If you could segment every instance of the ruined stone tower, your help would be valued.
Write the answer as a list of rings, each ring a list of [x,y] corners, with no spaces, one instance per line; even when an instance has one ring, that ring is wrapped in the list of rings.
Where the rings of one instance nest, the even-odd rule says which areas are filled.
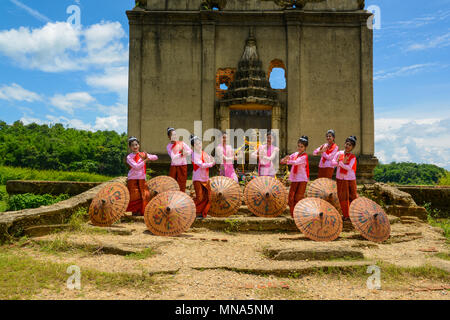
[[[358,141],[355,152],[358,157],[358,181],[370,181],[377,161],[374,155],[373,64],[373,34],[367,23],[370,13],[364,10],[364,0],[304,0],[300,1],[244,0],[211,1],[193,0],[147,0],[145,4],[127,12],[130,25],[130,60],[128,126],[128,134],[140,137],[143,149],[160,155],[161,163],[169,163],[165,147],[167,143],[166,127],[193,129],[195,121],[202,120],[204,130],[211,128],[225,129],[255,123],[257,127],[280,129],[280,153],[295,151],[297,139],[302,135],[309,136],[311,173],[314,178],[319,158],[311,156],[313,149],[325,142],[325,132],[332,127],[336,132],[336,142],[341,148],[347,135],[357,135]],[[268,80],[273,67],[285,70],[286,89],[272,89]],[[253,44],[256,56],[245,60],[245,53]]]

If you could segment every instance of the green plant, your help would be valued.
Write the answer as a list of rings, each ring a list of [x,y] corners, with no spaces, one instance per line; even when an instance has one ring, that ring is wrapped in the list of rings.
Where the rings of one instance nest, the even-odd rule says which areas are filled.
[[[438,184],[442,186],[450,186],[450,171],[446,171],[445,175],[439,180]]]
[[[80,208],[74,213],[73,213],[69,219],[68,223],[71,227],[72,230],[77,231],[81,231],[85,229],[85,223],[89,220],[89,216],[88,212],[86,208]]]
[[[129,254],[125,256],[127,259],[142,260],[143,260],[156,254],[156,253],[153,248],[147,248],[143,250],[135,253]]]
[[[24,194],[13,195],[9,197],[8,202],[8,211],[16,211],[25,209],[36,208],[49,205],[65,200],[69,199],[69,195],[65,194],[62,194],[58,196],[54,196],[49,194],[41,195],[36,195],[28,193]]]
[[[27,168],[0,166],[0,184],[5,185],[7,181],[12,180],[32,180],[55,181],[70,181],[93,182],[103,182],[111,180],[111,177],[101,175],[82,172],[70,172],[66,171],[46,170],[42,170]]]
[[[35,123],[24,125],[21,121],[17,121],[10,125],[0,120],[0,165],[37,169],[64,171],[73,170],[112,176],[124,175],[128,170],[124,160],[127,154],[127,133],[118,134],[114,131],[99,131],[95,132],[66,128],[62,124],[48,125],[39,125]]]
[[[427,164],[419,164],[406,162],[398,163],[394,162],[390,164],[379,164],[374,171],[374,178],[376,182],[393,183],[404,185],[412,184],[419,185],[432,185],[438,183],[442,178],[446,176],[447,172],[446,170],[435,165]]]
[[[224,231],[229,233],[232,232],[237,232],[239,229],[240,224],[241,226],[241,221],[240,221],[237,219],[226,219],[225,222],[227,225],[227,226]]]

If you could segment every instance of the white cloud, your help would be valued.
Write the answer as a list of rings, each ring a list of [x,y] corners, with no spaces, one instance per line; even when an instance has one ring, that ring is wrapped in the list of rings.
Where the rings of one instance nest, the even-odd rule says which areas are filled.
[[[81,68],[71,56],[69,52],[74,52],[79,51],[81,47],[80,38],[80,32],[68,23],[58,22],[56,23],[47,23],[44,27],[30,30],[29,28],[25,27],[0,32],[0,52],[16,62],[24,68],[31,69],[36,69],[48,72],[55,72],[71,70],[80,70]]]
[[[2,100],[15,101],[22,101],[31,102],[38,101],[42,100],[41,96],[36,93],[27,90],[23,88],[19,85],[15,83],[12,84],[8,86],[6,85],[0,87],[0,99]]]
[[[448,32],[448,33],[430,38],[427,39],[419,43],[415,43],[408,46],[407,51],[415,51],[429,49],[446,47],[450,45],[450,32]]]
[[[420,72],[426,71],[439,65],[435,63],[427,63],[425,64],[417,64],[403,67],[399,67],[388,70],[381,70],[374,73],[374,80],[383,80],[387,79],[416,74]],[[438,67],[443,68],[448,67],[445,65],[441,65]]]
[[[104,117],[98,117],[96,118],[96,122],[94,128],[97,130],[113,130],[117,132],[122,133],[127,131],[127,117],[112,115],[114,116]]]
[[[418,163],[428,163],[435,164],[450,170],[450,118],[441,120],[432,118],[419,120],[392,118],[383,118],[375,120],[375,138],[376,154],[380,161],[384,163],[408,161]]]
[[[106,68],[103,74],[91,75],[86,78],[86,83],[92,87],[105,89],[108,91],[117,93],[124,103],[128,93],[128,67],[113,67],[111,68]]]
[[[50,19],[44,15],[33,9],[27,6],[21,2],[17,0],[10,0],[12,3],[28,12],[31,15],[37,19],[44,22],[50,22]]]
[[[89,93],[85,92],[75,92],[64,95],[58,94],[52,97],[50,100],[51,105],[70,114],[73,114],[75,109],[85,108],[89,103],[92,103],[96,100]]]
[[[51,116],[53,115],[48,115],[46,116],[47,120],[42,122],[49,124],[53,124],[60,123],[67,127],[75,128],[81,130],[83,130],[94,131],[92,126],[90,124],[86,123],[79,119],[74,118],[70,119],[66,117],[60,116],[62,117]]]
[[[119,22],[106,22],[102,21],[87,28],[78,28],[66,22],[48,23],[41,28],[31,29],[27,27],[22,27],[15,29],[0,31],[0,53],[8,57],[26,69],[35,69],[47,72],[58,72],[84,70],[90,67],[101,68],[127,64],[128,58],[128,52],[121,41],[127,35]]]

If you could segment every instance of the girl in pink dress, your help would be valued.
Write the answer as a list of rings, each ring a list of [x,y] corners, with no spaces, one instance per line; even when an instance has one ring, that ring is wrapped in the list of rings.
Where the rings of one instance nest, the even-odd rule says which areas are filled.
[[[231,145],[227,144],[227,134],[224,132],[222,132],[222,144],[219,144],[216,148],[216,158],[219,165],[220,163],[220,175],[230,178],[238,182],[238,178],[235,171],[234,167],[235,153]]]
[[[258,176],[266,176],[275,177],[276,171],[274,167],[274,161],[278,160],[279,154],[279,148],[273,145],[272,144],[272,137],[273,139],[272,133],[268,132],[266,140],[266,144],[260,145],[256,151],[252,153],[252,157],[258,159]]]
[[[284,164],[292,165],[289,177],[289,179],[291,182],[289,193],[289,202],[288,202],[290,209],[291,217],[293,217],[294,208],[297,203],[304,198],[305,193],[307,184],[309,180],[309,165],[308,156],[306,152],[309,140],[307,136],[302,136],[298,141],[297,145],[298,151],[292,154],[287,156],[281,160],[281,163]]]
[[[192,147],[194,148],[192,155],[193,172],[192,177],[193,185],[195,190],[196,196],[194,200],[196,207],[197,218],[205,218],[211,206],[211,188],[209,176],[209,169],[215,165],[215,162],[213,158],[202,150],[202,141],[196,136],[191,135],[190,139]]]
[[[158,160],[158,156],[143,152],[139,152],[140,146],[139,140],[135,137],[131,137],[128,141],[128,145],[132,152],[127,157],[127,163],[130,169],[128,175],[127,186],[130,193],[130,201],[126,211],[133,212],[133,215],[144,215],[145,207],[147,206],[150,196],[148,188],[146,184],[146,162]]]
[[[345,150],[337,153],[333,160],[333,165],[337,166],[336,179],[338,196],[343,214],[343,220],[349,220],[349,207],[352,201],[358,197],[357,191],[356,176],[357,160],[355,155],[351,152],[355,146],[357,138],[355,136],[351,136],[346,139],[345,146]]]
[[[332,161],[339,150],[338,146],[335,143],[335,130],[329,129],[326,135],[327,143],[322,145],[316,149],[313,153],[315,155],[321,154],[321,159],[319,165],[318,178],[327,178],[332,179],[335,165],[334,167]]]
[[[178,141],[178,137],[176,132],[174,128],[168,128],[167,131],[168,137],[171,142],[167,146],[167,151],[171,159],[171,164],[169,172],[169,176],[176,180],[180,188],[180,191],[185,192],[187,179],[187,156],[191,155],[192,151],[190,147],[184,142]]]

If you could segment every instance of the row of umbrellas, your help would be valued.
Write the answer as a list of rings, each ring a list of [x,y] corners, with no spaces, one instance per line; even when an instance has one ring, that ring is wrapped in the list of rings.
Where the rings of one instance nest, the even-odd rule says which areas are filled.
[[[251,212],[260,217],[276,217],[281,215],[286,209],[288,201],[288,193],[286,188],[279,180],[269,177],[256,177],[246,187],[242,195],[240,185],[232,179],[226,177],[218,176],[211,178],[212,199],[209,215],[216,217],[226,217],[236,214],[244,200]],[[336,182],[326,178],[320,178],[309,184],[306,194],[306,198],[298,202],[294,210],[294,221],[299,230],[310,239],[317,241],[332,241],[339,237],[343,227],[342,214],[338,198]],[[144,217],[147,228],[155,235],[166,236],[172,236],[180,234],[188,230],[195,220],[196,214],[195,205],[191,197],[180,191],[177,182],[172,178],[165,176],[159,176],[148,181],[147,185],[150,191],[151,199],[145,210]],[[360,197],[353,201],[350,207],[350,218],[354,226],[366,239],[376,242],[382,242],[390,236],[390,225],[388,217],[382,208],[371,200],[364,197]],[[93,224],[99,226],[109,226],[117,222],[125,213],[130,198],[128,189],[125,185],[118,183],[111,183],[101,190],[92,202],[89,212]]]

